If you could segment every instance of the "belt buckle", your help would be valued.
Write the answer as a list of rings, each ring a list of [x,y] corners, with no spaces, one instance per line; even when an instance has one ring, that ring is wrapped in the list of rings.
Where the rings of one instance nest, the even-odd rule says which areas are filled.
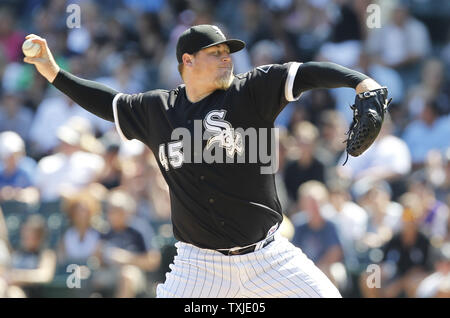
[[[244,248],[242,247],[236,247],[226,250],[226,254],[229,256],[234,255],[240,255],[240,251],[246,249],[244,246]]]
[[[272,235],[260,242],[255,245],[255,247],[254,251],[257,251],[265,247],[271,243],[273,240],[274,242],[274,235]]]
[[[274,241],[274,235],[271,235],[271,236],[259,242],[246,247],[236,247],[226,250],[219,250],[219,252],[228,256],[237,255],[241,255],[257,251],[263,248],[269,244],[273,241]]]
[[[263,248],[267,240],[266,238],[265,240],[264,240],[260,242],[255,244],[255,248],[254,251],[257,251]]]
[[[245,247],[237,247],[226,250],[217,250],[226,256],[241,255],[245,254],[255,251],[255,244]]]

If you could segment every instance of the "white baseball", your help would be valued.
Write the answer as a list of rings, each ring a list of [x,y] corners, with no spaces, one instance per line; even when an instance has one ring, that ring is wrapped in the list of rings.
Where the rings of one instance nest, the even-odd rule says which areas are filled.
[[[33,38],[32,38],[25,40],[22,46],[22,50],[25,56],[30,57],[34,57],[38,55],[40,53],[41,49],[39,44],[32,42]]]

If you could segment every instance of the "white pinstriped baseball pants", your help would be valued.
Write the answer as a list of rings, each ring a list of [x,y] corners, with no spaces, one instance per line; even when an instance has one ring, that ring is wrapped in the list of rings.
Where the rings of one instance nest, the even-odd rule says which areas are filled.
[[[301,298],[337,298],[341,297],[340,293],[323,272],[321,272],[305,254],[277,232],[274,241],[266,247],[252,253],[241,255],[226,256],[216,251],[207,249],[201,249],[190,244],[179,242],[175,244],[177,248],[177,255],[174,259],[174,263],[169,266],[171,271],[166,274],[166,282],[157,286],[157,298],[164,298],[286,298],[290,297]]]

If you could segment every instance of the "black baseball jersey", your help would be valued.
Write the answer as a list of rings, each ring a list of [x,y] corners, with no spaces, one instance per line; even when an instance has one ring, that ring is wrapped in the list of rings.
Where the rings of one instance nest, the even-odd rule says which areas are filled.
[[[273,226],[282,221],[282,212],[275,185],[274,174],[261,173],[261,167],[270,165],[259,156],[251,160],[251,155],[264,148],[270,155],[273,144],[270,133],[276,117],[287,103],[298,98],[293,96],[292,90],[295,76],[300,63],[291,62],[281,65],[276,64],[258,67],[246,73],[235,76],[231,86],[226,90],[217,90],[197,103],[192,103],[187,99],[184,84],[172,90],[154,90],[134,95],[116,94],[113,103],[114,118],[118,132],[123,138],[140,140],[152,150],[170,190],[173,230],[176,239],[203,248],[215,249],[249,245],[262,240]],[[175,129],[191,134],[172,138]],[[266,133],[256,134],[256,139],[249,137],[255,128]],[[212,162],[205,159],[207,154],[219,159]]]

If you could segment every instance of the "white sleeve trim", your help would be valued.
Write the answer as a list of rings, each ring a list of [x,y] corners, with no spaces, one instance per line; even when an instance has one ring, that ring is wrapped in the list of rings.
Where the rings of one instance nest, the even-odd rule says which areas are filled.
[[[116,128],[117,131],[120,137],[123,141],[128,141],[131,139],[129,139],[124,135],[120,126],[118,115],[117,106],[117,102],[119,98],[124,94],[122,93],[118,93],[114,98],[112,103],[114,120]]]
[[[291,102],[295,101],[299,99],[301,95],[301,93],[297,96],[293,96],[293,92],[294,82],[299,66],[303,63],[293,62],[290,67],[289,69],[287,78],[285,84],[285,97],[287,101]]]

